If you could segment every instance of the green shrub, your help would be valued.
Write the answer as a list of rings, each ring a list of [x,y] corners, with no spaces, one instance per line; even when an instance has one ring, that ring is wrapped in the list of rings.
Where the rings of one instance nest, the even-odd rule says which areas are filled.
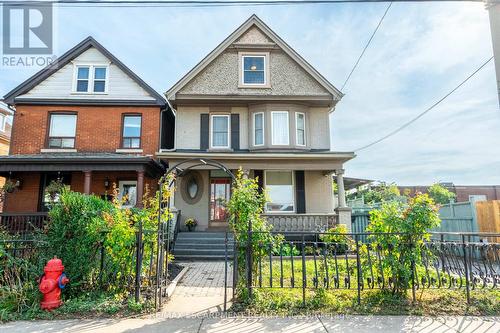
[[[385,276],[391,278],[393,290],[400,292],[408,288],[414,269],[422,263],[422,254],[425,250],[424,242],[430,238],[429,230],[438,226],[440,222],[438,208],[427,194],[420,194],[410,199],[407,205],[394,202],[384,203],[381,208],[370,212],[370,223],[366,230],[375,234],[368,236],[372,242],[371,246],[379,250],[381,254],[381,265]]]
[[[321,241],[324,242],[328,249],[334,253],[341,254],[352,249],[354,245],[354,241],[353,241],[351,236],[347,235],[349,233],[346,225],[340,224],[329,229],[326,234],[321,234],[320,237]]]
[[[428,192],[429,196],[433,199],[435,203],[440,204],[447,204],[451,202],[449,201],[454,201],[456,194],[448,190],[448,189],[441,185],[437,183],[434,184],[428,188]]]

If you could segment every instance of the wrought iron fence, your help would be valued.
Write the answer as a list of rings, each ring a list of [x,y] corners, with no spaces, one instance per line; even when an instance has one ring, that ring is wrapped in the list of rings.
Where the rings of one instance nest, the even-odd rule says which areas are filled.
[[[94,253],[88,253],[94,264],[90,273],[85,277],[85,281],[77,281],[88,291],[104,291],[117,290],[126,291],[133,295],[137,303],[142,299],[154,300],[156,308],[160,306],[166,294],[166,288],[169,282],[169,225],[164,221],[158,230],[143,230],[140,223],[137,228],[134,243],[122,249],[126,254],[122,260],[117,260],[106,241],[106,235],[102,234],[102,240],[95,249]],[[17,234],[8,239],[0,240],[0,287],[15,288],[28,281],[34,282],[43,272],[43,268],[47,261],[52,258],[53,254],[43,236],[35,233],[30,238]]]
[[[232,287],[241,286],[248,289],[251,295],[253,288],[289,288],[301,290],[304,304],[307,289],[348,290],[356,290],[359,303],[363,291],[376,289],[401,290],[411,290],[414,301],[418,289],[452,289],[463,290],[469,303],[471,290],[490,289],[500,289],[500,234],[472,233],[433,233],[427,238],[422,235],[394,233],[351,233],[347,234],[325,233],[272,233],[271,241],[265,242],[256,241],[256,232],[250,232],[244,238],[255,240],[250,242],[226,239],[226,248],[234,247],[233,276]],[[226,254],[226,273],[231,260]],[[242,279],[238,282],[238,271]],[[226,287],[230,282],[226,280]]]

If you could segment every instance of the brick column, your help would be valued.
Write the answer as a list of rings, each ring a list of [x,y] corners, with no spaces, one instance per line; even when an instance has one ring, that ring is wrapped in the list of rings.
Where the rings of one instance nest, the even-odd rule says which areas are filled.
[[[89,170],[85,170],[87,171],[83,171],[84,175],[84,184],[83,188],[84,194],[90,194],[91,184],[91,173],[93,173]]]
[[[141,208],[143,207],[143,201],[142,203],[143,198],[144,182],[144,171],[138,171],[137,174],[137,186],[136,197],[137,195],[136,202],[136,207]]]

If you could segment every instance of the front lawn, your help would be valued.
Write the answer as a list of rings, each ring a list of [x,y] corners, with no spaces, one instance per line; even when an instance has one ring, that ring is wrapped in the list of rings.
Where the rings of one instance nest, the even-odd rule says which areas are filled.
[[[419,289],[416,293],[416,303],[412,303],[412,292],[410,288],[406,293],[398,294],[386,289],[370,289],[366,281],[366,276],[371,273],[367,268],[363,269],[365,289],[361,291],[361,301],[359,306],[357,300],[357,272],[356,261],[352,259],[342,260],[329,264],[329,282],[330,288],[325,288],[325,272],[324,265],[319,259],[316,263],[310,259],[306,259],[306,277],[307,285],[305,306],[302,299],[302,262],[299,256],[294,262],[293,269],[290,259],[284,260],[282,266],[279,260],[273,260],[272,271],[272,288],[270,277],[270,267],[268,259],[257,265],[257,272],[254,276],[254,297],[250,302],[243,292],[233,306],[232,310],[236,312],[246,312],[254,314],[285,315],[316,314],[369,314],[392,315],[404,314],[425,315],[500,315],[500,290],[478,289],[471,291],[471,304],[467,305],[465,288]],[[338,271],[338,289],[333,288]],[[319,282],[316,289],[314,284],[316,279]],[[281,271],[283,271],[283,282],[281,282]],[[294,275],[293,288],[291,279]],[[350,281],[345,280],[350,275]],[[436,274],[432,272],[432,278]]]

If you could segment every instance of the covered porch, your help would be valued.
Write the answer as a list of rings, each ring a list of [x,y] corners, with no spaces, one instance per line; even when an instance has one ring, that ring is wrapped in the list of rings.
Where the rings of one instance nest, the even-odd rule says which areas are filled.
[[[272,153],[196,153],[166,152],[159,155],[168,160],[170,166],[194,156],[204,159],[215,160],[234,173],[241,168],[246,177],[257,178],[259,187],[268,193],[269,199],[263,215],[273,226],[273,231],[325,231],[339,223],[350,225],[350,209],[346,207],[345,194],[343,183],[343,162],[353,157],[351,153]],[[193,161],[192,168],[187,167],[179,173],[173,205],[181,214],[179,221],[181,230],[187,230],[184,223],[187,218],[194,218],[198,223],[196,231],[220,231],[227,230],[229,217],[225,209],[225,204],[231,197],[231,179],[225,172],[209,165]],[[335,177],[339,189],[334,195],[332,181]]]
[[[3,211],[0,215],[1,224],[11,230],[25,228],[29,223],[37,225],[44,223],[48,199],[47,187],[54,181],[58,181],[75,191],[87,194],[94,194],[106,200],[111,200],[116,190],[119,197],[123,199],[123,205],[131,207],[141,207],[143,195],[147,187],[152,191],[156,190],[158,177],[162,174],[164,168],[157,162],[148,157],[118,154],[55,153],[53,154],[15,155],[0,157],[0,175],[6,178],[14,186],[3,197]]]

